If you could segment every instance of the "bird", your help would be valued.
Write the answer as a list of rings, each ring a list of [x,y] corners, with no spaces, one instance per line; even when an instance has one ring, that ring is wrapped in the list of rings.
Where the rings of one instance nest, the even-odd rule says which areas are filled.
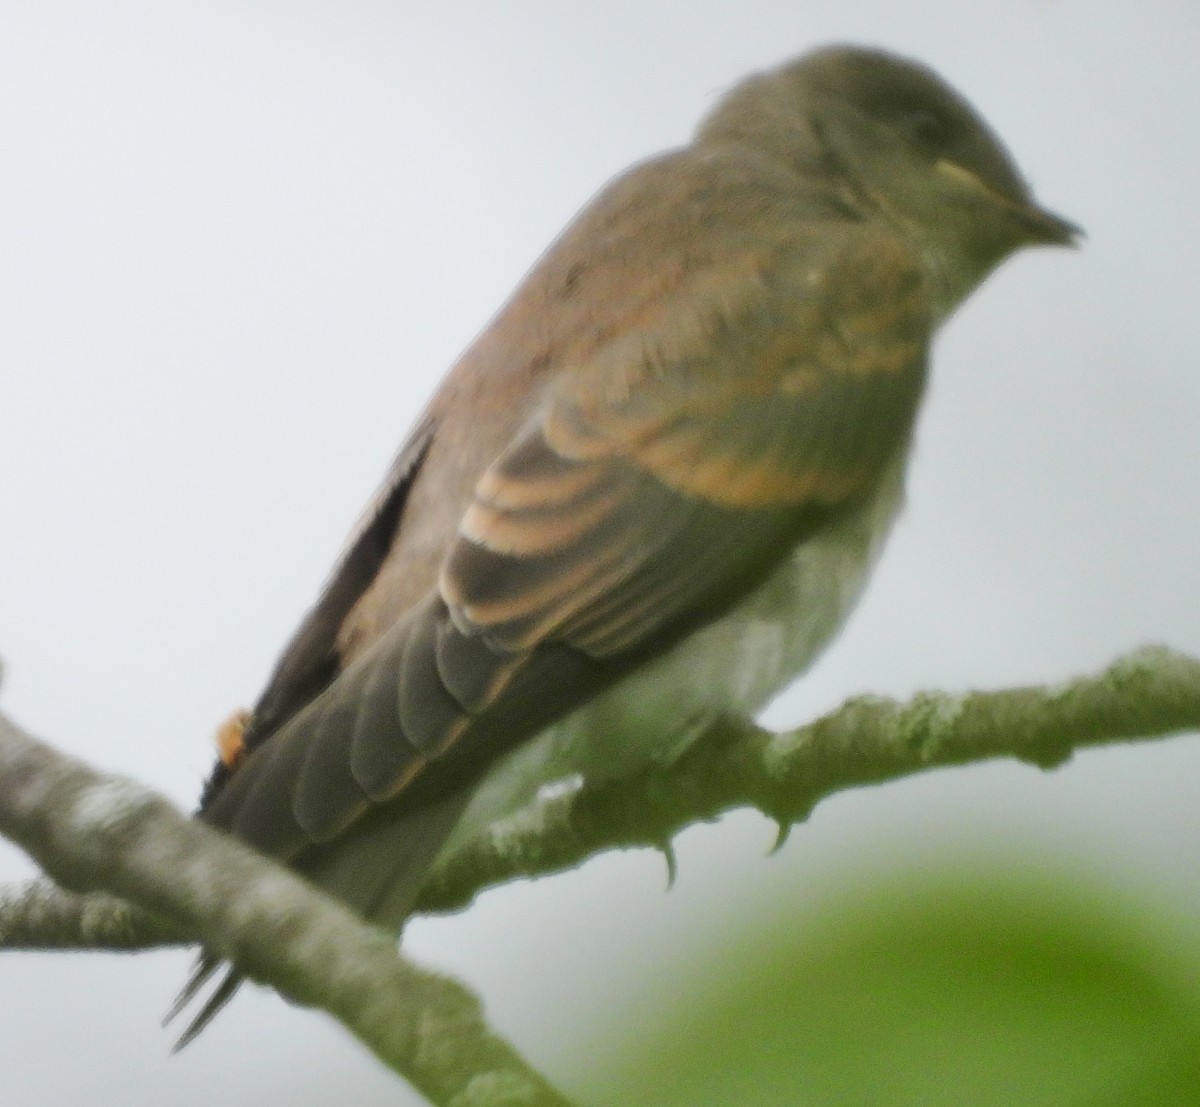
[[[400,932],[430,866],[556,781],[603,783],[676,758],[719,717],[755,714],[810,665],[847,619],[898,513],[934,333],[994,267],[1022,247],[1075,245],[1080,228],[1038,205],[1004,145],[967,101],[926,65],[877,49],[837,44],[749,76],[720,99],[686,145],[639,163],[604,187],[549,247],[446,377],[413,427],[322,592],[287,646],[254,709],[228,731],[196,816],[284,863],[371,921]],[[232,969],[180,1040],[190,1041],[231,996],[240,979]],[[220,964],[206,952],[180,1000],[188,1003]]]

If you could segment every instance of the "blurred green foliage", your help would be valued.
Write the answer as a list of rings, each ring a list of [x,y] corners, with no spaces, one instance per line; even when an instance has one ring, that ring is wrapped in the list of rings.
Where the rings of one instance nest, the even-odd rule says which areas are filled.
[[[1126,894],[994,863],[960,859],[953,866],[857,881],[805,919],[779,918],[716,941],[696,962],[704,971],[691,979],[662,983],[661,1022],[639,1027],[605,1055],[602,1078],[593,1082],[585,1102],[663,1107],[1136,1107],[1183,1107],[1200,1103],[1200,955],[1166,923],[1166,914],[1131,907]]]

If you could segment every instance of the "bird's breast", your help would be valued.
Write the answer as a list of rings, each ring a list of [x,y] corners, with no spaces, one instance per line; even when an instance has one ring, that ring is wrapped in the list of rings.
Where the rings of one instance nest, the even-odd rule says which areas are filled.
[[[884,471],[873,495],[801,543],[767,580],[720,619],[704,626],[500,760],[484,778],[446,846],[448,853],[481,834],[487,826],[529,803],[541,787],[574,780],[595,783],[631,774],[650,762],[671,762],[713,719],[726,714],[753,715],[809,666],[842,626],[856,602],[902,502],[904,464],[901,458]]]

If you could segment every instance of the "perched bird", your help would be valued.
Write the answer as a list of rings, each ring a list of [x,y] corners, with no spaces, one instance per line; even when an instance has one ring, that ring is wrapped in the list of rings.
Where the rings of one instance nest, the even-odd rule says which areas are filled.
[[[431,863],[555,779],[616,779],[653,759],[671,760],[717,715],[755,712],[813,661],[850,611],[901,503],[904,471],[935,329],[992,268],[1021,246],[1072,243],[1077,228],[1037,206],[1003,146],[969,105],[926,67],[876,50],[840,47],[821,50],[740,83],[711,111],[689,145],[641,163],[607,186],[557,239],[458,363],[422,414],[319,600],[287,647],[240,740],[235,731],[207,786],[198,817],[280,859],[375,922],[400,929]],[[237,984],[229,976],[185,1037],[202,1027]],[[197,981],[216,965],[204,958]]]

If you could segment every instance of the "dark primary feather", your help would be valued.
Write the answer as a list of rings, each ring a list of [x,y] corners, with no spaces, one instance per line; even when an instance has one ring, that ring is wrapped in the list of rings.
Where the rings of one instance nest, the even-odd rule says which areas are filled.
[[[417,425],[395,459],[376,497],[364,513],[363,519],[313,610],[309,612],[283,653],[268,684],[256,706],[244,740],[248,751],[265,740],[303,704],[312,700],[337,676],[340,666],[335,646],[338,627],[379,569],[390,548],[414,476],[422,461],[435,429],[428,418]],[[201,816],[228,779],[230,769],[219,760],[205,786],[199,808]]]

